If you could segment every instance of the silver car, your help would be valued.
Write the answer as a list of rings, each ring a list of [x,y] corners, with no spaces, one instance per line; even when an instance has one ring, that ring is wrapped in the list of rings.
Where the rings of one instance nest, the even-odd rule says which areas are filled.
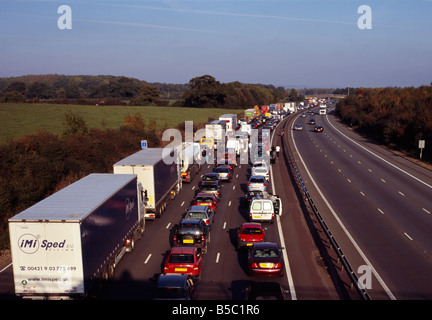
[[[247,191],[267,191],[267,182],[265,176],[253,175],[252,175],[249,180],[247,187]]]
[[[213,172],[219,174],[220,180],[225,181],[231,182],[232,178],[232,173],[229,167],[222,166],[218,166],[213,169]]]
[[[252,175],[255,176],[264,176],[268,182],[269,178],[269,168],[268,170],[267,166],[262,166],[260,167],[252,167]]]

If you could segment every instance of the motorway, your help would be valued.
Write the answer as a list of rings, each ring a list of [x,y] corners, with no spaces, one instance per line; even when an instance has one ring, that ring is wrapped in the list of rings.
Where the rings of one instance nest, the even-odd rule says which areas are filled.
[[[308,114],[303,118],[299,112],[290,116],[274,130],[272,144],[282,146],[282,153],[272,168],[271,185],[270,190],[281,197],[283,205],[283,215],[273,224],[264,224],[268,241],[276,242],[284,248],[286,270],[282,278],[252,277],[247,274],[246,252],[237,251],[235,245],[237,228],[249,218],[242,202],[250,172],[250,164],[241,164],[234,171],[235,179],[230,183],[223,183],[222,196],[217,209],[208,251],[205,256],[201,280],[198,285],[198,300],[242,300],[245,287],[255,281],[276,281],[287,290],[287,300],[326,300],[359,299],[355,289],[351,286],[325,236],[299,189],[289,168],[288,153],[293,157],[305,184],[319,211],[355,272],[361,277],[371,299],[430,299],[432,295],[431,257],[432,251],[432,240],[429,232],[432,222],[432,179],[430,171],[400,157],[355,134],[352,130],[339,123],[332,113],[322,116],[315,114],[314,118],[324,126],[324,133],[315,133],[308,122],[312,116]],[[148,221],[142,239],[136,242],[135,250],[124,257],[118,266],[113,280],[109,283],[100,297],[103,300],[150,300],[155,283],[154,279],[161,271],[164,257],[169,250],[171,231],[189,206],[198,189],[199,175],[189,184],[183,184],[182,190],[168,206],[163,216],[155,221]],[[0,299],[14,299],[12,269],[11,265],[0,272]],[[291,130],[295,123],[304,123],[303,131]],[[206,164],[199,174],[210,172],[214,166]],[[285,134],[281,135],[281,129],[285,127]]]
[[[432,178],[431,171],[409,161],[359,136],[338,121],[332,112],[326,115],[319,115],[315,112],[314,116],[307,113],[305,117],[297,114],[289,129],[296,123],[304,124],[302,131],[289,131],[293,134],[286,138],[292,146],[293,157],[299,166],[302,177],[323,218],[337,240],[353,269],[362,279],[368,293],[372,299],[432,299],[432,236],[430,231],[432,227]],[[313,131],[314,126],[308,123],[312,117],[325,128],[323,133]]]
[[[284,255],[287,259],[286,264],[287,269],[282,277],[252,277],[247,274],[247,252],[236,250],[237,228],[250,217],[243,205],[242,198],[244,197],[250,172],[250,164],[240,164],[234,171],[235,178],[230,182],[223,183],[221,200],[216,211],[214,224],[211,233],[211,240],[204,262],[201,279],[198,285],[198,300],[240,300],[244,298],[244,291],[248,285],[255,281],[267,281],[278,282],[287,292],[286,299],[329,300],[337,300],[347,297],[346,288],[336,289],[334,282],[321,260],[319,252],[306,222],[286,165],[281,156],[272,167],[273,179],[270,189],[281,197],[283,204],[283,213],[276,223],[265,223],[267,241],[276,242],[284,248]],[[170,204],[163,216],[155,221],[148,222],[143,238],[137,242],[133,253],[125,256],[116,270],[115,278],[103,294],[102,299],[150,299],[155,284],[154,279],[161,271],[164,256],[170,249],[169,235],[174,225],[180,221],[182,215],[188,208],[198,189],[199,175],[189,184],[183,184],[182,190]],[[204,165],[199,174],[211,172],[214,165]],[[280,143],[279,126],[273,140],[273,145]]]

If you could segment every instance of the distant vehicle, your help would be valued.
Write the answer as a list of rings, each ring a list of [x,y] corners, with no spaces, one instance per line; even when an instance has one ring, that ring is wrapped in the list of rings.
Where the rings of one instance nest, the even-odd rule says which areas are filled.
[[[282,251],[276,243],[266,242],[261,242],[252,245],[249,250],[248,255],[248,266],[250,275],[278,276],[283,276],[283,269],[284,265],[282,255]]]
[[[159,275],[155,289],[153,293],[153,300],[192,300],[196,299],[196,285],[191,276],[184,274],[162,274]]]
[[[201,180],[202,182],[207,181],[220,181],[220,177],[219,174],[215,173],[205,173],[202,178]]]
[[[316,120],[312,118],[312,119],[309,120],[309,124],[314,125],[316,122]]]
[[[249,180],[247,187],[247,191],[267,191],[267,181],[265,177],[264,176],[252,175]]]
[[[215,194],[211,193],[202,192],[198,193],[194,200],[194,206],[209,206],[215,212],[218,205],[218,199]]]
[[[204,221],[209,228],[210,230],[214,220],[214,211],[208,206],[191,206],[185,214],[183,218],[187,220],[190,219],[200,219]]]
[[[213,194],[219,199],[221,196],[221,189],[220,182],[218,181],[202,181],[200,187],[200,192],[209,193]]]
[[[259,167],[252,167],[251,174],[254,176],[264,176],[267,182],[268,180],[269,182],[269,168],[268,170],[267,166],[261,166]]]
[[[217,167],[214,167],[213,172],[218,174],[220,178],[220,180],[225,181],[231,182],[232,178],[232,172],[229,167],[221,166]]]
[[[250,208],[250,205],[251,203],[254,198],[263,198],[263,192],[261,191],[248,191],[245,196],[244,199],[244,207],[248,209]]]
[[[248,222],[245,223],[244,222],[240,228],[239,228],[237,240],[237,248],[240,249],[245,246],[248,247],[254,244],[254,243],[261,242],[265,241],[265,233],[260,223]]]
[[[210,241],[210,232],[208,227],[204,221],[200,219],[184,219],[174,228],[173,241],[174,246],[192,246],[201,248],[204,253],[207,252],[207,246]]]
[[[172,273],[186,274],[192,276],[194,279],[199,280],[201,273],[201,269],[203,261],[203,255],[200,248],[192,247],[173,247],[170,252],[164,264],[163,271],[165,274]]]
[[[154,220],[162,216],[168,204],[176,195],[180,191],[182,178],[177,163],[181,163],[181,156],[174,147],[172,150],[174,157],[168,161],[169,151],[167,156],[165,153],[168,149],[162,148],[147,148],[139,151],[121,160],[113,165],[113,172],[116,174],[135,174],[140,182],[145,193],[145,204],[146,212],[145,216],[147,220]]]
[[[245,300],[287,300],[287,296],[286,296],[289,291],[282,288],[280,284],[276,282],[254,282],[248,286],[245,291],[245,295],[244,296]]]
[[[315,125],[314,130],[316,132],[323,132],[324,130],[323,126],[321,125]]]
[[[300,131],[303,130],[303,125],[299,123],[295,125],[294,130]]]
[[[262,221],[273,222],[276,215],[282,215],[282,202],[279,197],[270,195],[264,192],[262,196],[258,196],[252,199],[249,210],[249,213],[251,221]]]

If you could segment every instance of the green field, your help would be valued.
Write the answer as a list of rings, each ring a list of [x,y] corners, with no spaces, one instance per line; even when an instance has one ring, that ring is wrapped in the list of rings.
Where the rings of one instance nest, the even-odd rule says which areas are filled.
[[[0,104],[0,142],[4,142],[10,139],[17,138],[43,130],[58,134],[63,133],[63,123],[66,113],[70,111],[81,116],[86,122],[89,128],[118,128],[123,125],[124,118],[128,115],[134,116],[136,113],[140,113],[147,123],[154,119],[158,128],[175,128],[178,124],[188,120],[194,121],[194,123],[206,123],[209,117],[216,118],[225,113],[233,113],[235,114],[244,112],[240,109],[207,109],[141,106],[94,106],[72,105],[50,104],[6,104]]]

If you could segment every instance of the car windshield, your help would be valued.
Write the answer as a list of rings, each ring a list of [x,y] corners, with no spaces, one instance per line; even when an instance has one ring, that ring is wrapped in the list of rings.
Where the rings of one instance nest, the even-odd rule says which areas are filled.
[[[215,167],[215,172],[225,173],[229,172],[229,168],[221,167],[217,167],[216,169]]]
[[[202,190],[211,191],[217,191],[217,186],[215,185],[202,185],[201,188]]]
[[[181,225],[178,231],[181,234],[189,234],[196,235],[201,233],[200,230],[199,226],[194,224],[188,224],[184,225]]]
[[[263,178],[260,178],[256,177],[257,178],[251,178],[250,181],[252,183],[263,183],[263,181],[264,183]]]
[[[203,178],[204,181],[213,181],[218,179],[217,175],[205,175]]]
[[[189,212],[186,214],[186,218],[191,219],[207,219],[207,215],[203,212]]]
[[[194,262],[194,258],[193,254],[172,254],[169,259],[169,263],[192,263]]]
[[[196,200],[197,203],[208,202],[212,202],[213,198],[212,200],[212,197],[206,197],[200,196],[202,197],[197,197]]]
[[[279,255],[278,250],[277,250],[273,248],[264,248],[262,249],[256,249],[253,254],[254,257],[259,258],[275,258],[279,257]]]
[[[242,230],[242,234],[246,234],[251,235],[261,234],[263,233],[261,229],[259,228],[251,228],[247,227]]]
[[[264,167],[258,167],[253,170],[257,173],[266,173],[267,171],[268,170]]]

